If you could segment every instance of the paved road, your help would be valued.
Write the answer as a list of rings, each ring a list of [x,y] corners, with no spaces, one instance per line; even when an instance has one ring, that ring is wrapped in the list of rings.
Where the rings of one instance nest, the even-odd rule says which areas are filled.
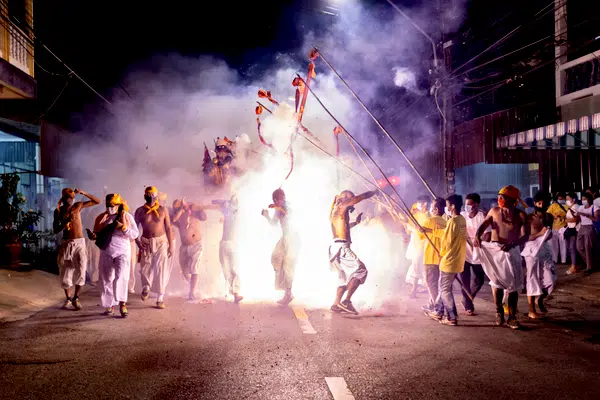
[[[492,326],[493,312],[490,302],[477,300],[478,316],[461,318],[459,327],[442,326],[417,312],[423,301],[399,299],[399,305],[390,306],[381,312],[364,312],[359,317],[334,315],[327,310],[310,310],[283,308],[275,305],[243,303],[238,305],[223,301],[211,305],[189,304],[178,298],[170,298],[166,310],[159,310],[135,297],[130,302],[130,315],[127,319],[101,316],[98,289],[91,289],[83,298],[84,310],[78,312],[49,308],[28,319],[0,325],[0,399],[13,399],[344,399],[335,385],[345,385],[356,399],[498,399],[518,397],[524,399],[597,399],[600,385],[600,345],[597,340],[598,325],[578,318],[578,311],[558,293],[550,304],[555,319],[545,322],[525,322],[526,330],[516,331]],[[325,378],[342,378],[331,382],[331,390]]]

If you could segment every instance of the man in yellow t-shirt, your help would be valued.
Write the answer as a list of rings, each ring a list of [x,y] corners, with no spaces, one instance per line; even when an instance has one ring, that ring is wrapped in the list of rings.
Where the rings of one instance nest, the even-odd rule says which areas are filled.
[[[422,225],[425,231],[433,243],[434,247],[427,239],[425,242],[423,260],[426,284],[429,294],[429,299],[428,304],[422,307],[425,312],[434,311],[434,306],[438,296],[439,269],[440,257],[439,253],[441,246],[441,241],[446,225],[446,221],[443,217],[445,208],[445,200],[442,198],[437,198],[433,203],[431,209],[431,217]]]
[[[454,280],[457,274],[463,271],[466,257],[466,240],[467,236],[466,221],[460,213],[463,203],[462,197],[458,195],[451,195],[446,200],[446,214],[451,217],[448,221],[441,240],[441,245],[440,252],[442,257],[439,266],[440,273],[439,286],[439,292],[435,306],[435,310],[426,313],[427,315],[443,324],[453,326],[457,326],[457,312],[452,289]]]
[[[557,264],[559,260],[559,252],[560,254],[560,259],[562,264],[567,264],[567,244],[564,237],[564,233],[567,227],[566,216],[569,207],[566,203],[566,196],[563,192],[556,195],[556,201],[547,209],[547,213],[553,216],[551,245],[553,262]]]

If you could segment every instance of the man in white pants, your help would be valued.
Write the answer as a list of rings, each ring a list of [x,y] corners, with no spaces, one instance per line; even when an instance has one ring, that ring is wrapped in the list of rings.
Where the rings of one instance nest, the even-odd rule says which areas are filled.
[[[137,240],[137,244],[141,251],[140,268],[143,288],[141,297],[145,302],[151,290],[157,294],[156,308],[165,309],[164,297],[170,277],[172,266],[170,259],[173,254],[173,234],[168,209],[159,204],[157,187],[151,186],[146,188],[144,196],[146,203],[135,211],[135,220],[142,228],[142,233]]]
[[[138,254],[138,250],[137,245],[135,240],[130,240],[131,250],[131,255],[130,272],[128,288],[129,294],[135,294],[135,281],[136,283],[135,274],[135,268],[137,264]]]
[[[498,194],[498,206],[491,209],[476,233],[473,244],[479,255],[485,274],[489,277],[496,308],[496,319],[495,324],[499,326],[504,324],[504,311],[502,303],[505,291],[508,292],[508,319],[505,324],[512,329],[521,328],[516,316],[519,292],[523,286],[523,276],[520,247],[528,241],[530,233],[530,227],[527,221],[527,215],[515,207],[520,201],[520,191],[515,187],[510,185],[501,189]],[[491,242],[482,242],[482,235],[491,226]]]
[[[351,223],[349,214],[354,211],[354,206],[360,202],[373,196],[378,192],[374,191],[367,192],[357,195],[348,190],[344,190],[339,195],[334,198],[329,217],[333,235],[333,242],[329,248],[329,258],[331,269],[338,273],[338,285],[335,298],[334,303],[331,307],[332,311],[337,313],[344,312],[356,315],[358,313],[351,301],[353,295],[360,285],[365,283],[368,273],[365,265],[350,248],[352,242],[351,241],[350,229],[360,223],[362,214],[359,214],[355,222]],[[346,293],[346,298],[342,301],[343,294]]]
[[[54,213],[53,230],[55,234],[62,233],[62,239],[57,260],[60,273],[61,285],[65,292],[66,298],[62,308],[67,309],[71,304],[77,311],[82,308],[79,298],[79,293],[85,282],[87,262],[86,246],[80,213],[82,209],[99,204],[99,200],[94,196],[77,189],[66,188],[62,190],[62,196]],[[89,199],[89,201],[79,202],[74,202],[76,194],[81,194]],[[71,286],[75,286],[74,294],[71,299],[69,291]]]
[[[126,305],[128,298],[128,286],[131,261],[131,240],[135,240],[139,234],[138,228],[132,215],[128,213],[128,207],[119,194],[106,195],[106,211],[97,217],[94,228],[94,232],[91,236],[95,238],[100,235],[107,237],[105,244],[101,250],[100,260],[101,302],[105,310],[104,315],[114,315],[114,306],[118,305],[122,317],[126,317],[128,313]]]

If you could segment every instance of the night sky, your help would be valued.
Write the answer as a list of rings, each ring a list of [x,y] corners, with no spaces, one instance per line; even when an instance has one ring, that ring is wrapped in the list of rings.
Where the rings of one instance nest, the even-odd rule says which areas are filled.
[[[258,2],[194,2],[198,6],[188,6],[191,2],[162,2],[122,1],[86,2],[74,0],[62,0],[53,2],[35,1],[36,34],[61,58],[93,87],[104,94],[111,88],[119,84],[129,68],[141,62],[146,62],[155,54],[176,53],[191,56],[208,53],[224,58],[231,66],[244,70],[257,61],[269,62],[276,51],[283,52],[295,50],[301,43],[302,36],[294,22],[300,13],[312,12],[310,3],[299,4],[293,1],[269,0]],[[84,103],[94,103],[99,99],[79,82],[73,81],[47,117],[63,123],[70,111],[82,111]],[[37,67],[36,71],[39,87],[39,97],[41,105],[50,104],[64,86],[66,77],[51,75]],[[43,50],[37,50],[37,60],[42,67],[52,73],[66,74],[65,68]]]
[[[34,4],[35,27],[37,36],[92,86],[104,95],[110,97],[111,89],[119,86],[129,69],[151,61],[153,55],[175,53],[193,57],[208,53],[223,58],[243,75],[254,65],[271,64],[276,53],[288,53],[293,56],[303,57],[299,52],[303,37],[308,29],[327,25],[334,17],[318,12],[335,3],[330,0],[267,0],[260,2],[170,2],[114,1],[95,2],[68,0],[48,2],[37,0]],[[539,19],[533,18],[536,12],[548,4],[548,0],[485,2],[465,0],[468,10],[461,29],[452,36],[456,44],[453,56],[453,69],[477,54],[519,25],[524,24],[523,29],[470,65],[475,66],[552,33],[554,28],[552,11]],[[508,85],[467,103],[457,109],[456,119],[467,119],[519,104],[524,104],[553,97],[553,87],[544,83],[552,79],[553,67],[551,63],[519,83]],[[553,60],[553,42],[549,40],[471,73],[459,76],[451,83],[458,86],[467,85],[457,96],[457,102],[467,99],[506,79],[536,67],[539,60]],[[38,46],[36,50],[36,76],[39,92],[35,115],[44,112],[62,90],[67,80],[65,68]],[[90,105],[101,103],[100,99],[73,77],[67,88],[44,118],[56,123],[78,129],[71,116],[85,110]],[[590,36],[586,29],[595,29],[597,23],[589,21],[578,30]],[[417,0],[397,1],[409,10],[411,5],[424,3]],[[360,2],[389,6],[384,0],[364,1]],[[413,101],[405,99],[397,104],[407,104]],[[436,30],[436,26],[427,26],[426,31]],[[585,18],[573,11],[573,18]],[[309,20],[311,26],[303,26]]]

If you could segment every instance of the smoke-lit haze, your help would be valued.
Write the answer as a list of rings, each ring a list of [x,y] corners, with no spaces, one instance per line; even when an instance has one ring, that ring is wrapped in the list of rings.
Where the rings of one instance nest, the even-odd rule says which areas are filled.
[[[358,193],[371,189],[299,136],[294,143],[294,169],[289,179],[283,182],[291,166],[285,153],[294,124],[293,105],[294,88],[291,84],[296,72],[306,76],[307,63],[255,66],[266,71],[260,80],[248,81],[222,61],[211,57],[187,58],[172,54],[156,57],[129,72],[124,84],[132,97],[113,100],[113,119],[95,122],[77,135],[79,141],[73,144],[69,182],[99,196],[114,192],[121,193],[133,210],[142,204],[144,187],[151,185],[168,194],[167,205],[184,196],[190,201],[205,204],[216,198],[229,198],[232,192],[212,193],[204,188],[201,168],[205,143],[212,151],[216,137],[246,135],[252,140],[247,149],[248,160],[239,160],[244,174],[231,184],[240,201],[238,224],[238,257],[243,293],[248,300],[275,299],[273,270],[270,261],[271,252],[281,232],[279,227],[271,227],[259,213],[271,203],[271,193],[282,184],[292,211],[291,222],[303,240],[296,271],[294,293],[298,301],[310,306],[331,305],[337,281],[329,269],[327,251],[331,236],[328,215],[334,195],[345,188]],[[370,13],[356,5],[348,4],[342,10],[340,16],[327,32],[307,32],[305,46],[297,52],[305,57],[312,44],[316,45],[366,102],[372,101],[380,86],[402,86],[422,96],[428,95],[418,87],[416,76],[427,72],[431,62],[431,47],[410,24],[390,8]],[[321,60],[317,59],[313,88],[333,114],[364,144],[374,151],[377,160],[401,173],[401,192],[410,202],[425,190],[386,139],[381,141],[387,147],[375,146],[382,134]],[[398,250],[404,244],[386,232],[380,222],[373,220],[353,228],[354,249],[370,270],[367,282],[356,294],[355,304],[378,307],[391,297],[393,289],[404,279],[407,263]],[[221,232],[220,213],[208,210],[209,218],[204,232],[206,271],[200,278],[199,289],[203,297],[224,295],[225,287],[218,260],[218,244]],[[333,121],[309,95],[303,122],[329,152],[334,153]],[[255,112],[257,92],[261,88],[272,92],[274,98],[285,105],[278,107],[261,99],[276,115],[262,114],[262,134],[278,151],[270,151],[258,141]],[[422,109],[415,108],[405,118],[417,120],[418,135],[423,141],[408,149],[408,154],[427,157],[438,126],[418,120]],[[369,176],[341,135],[343,158],[365,176]],[[185,286],[176,263],[170,286],[170,292],[184,293]],[[433,10],[423,8],[409,11],[424,25]],[[353,218],[361,211],[373,218],[373,201],[358,206]],[[402,71],[404,79],[399,85],[398,71]]]

